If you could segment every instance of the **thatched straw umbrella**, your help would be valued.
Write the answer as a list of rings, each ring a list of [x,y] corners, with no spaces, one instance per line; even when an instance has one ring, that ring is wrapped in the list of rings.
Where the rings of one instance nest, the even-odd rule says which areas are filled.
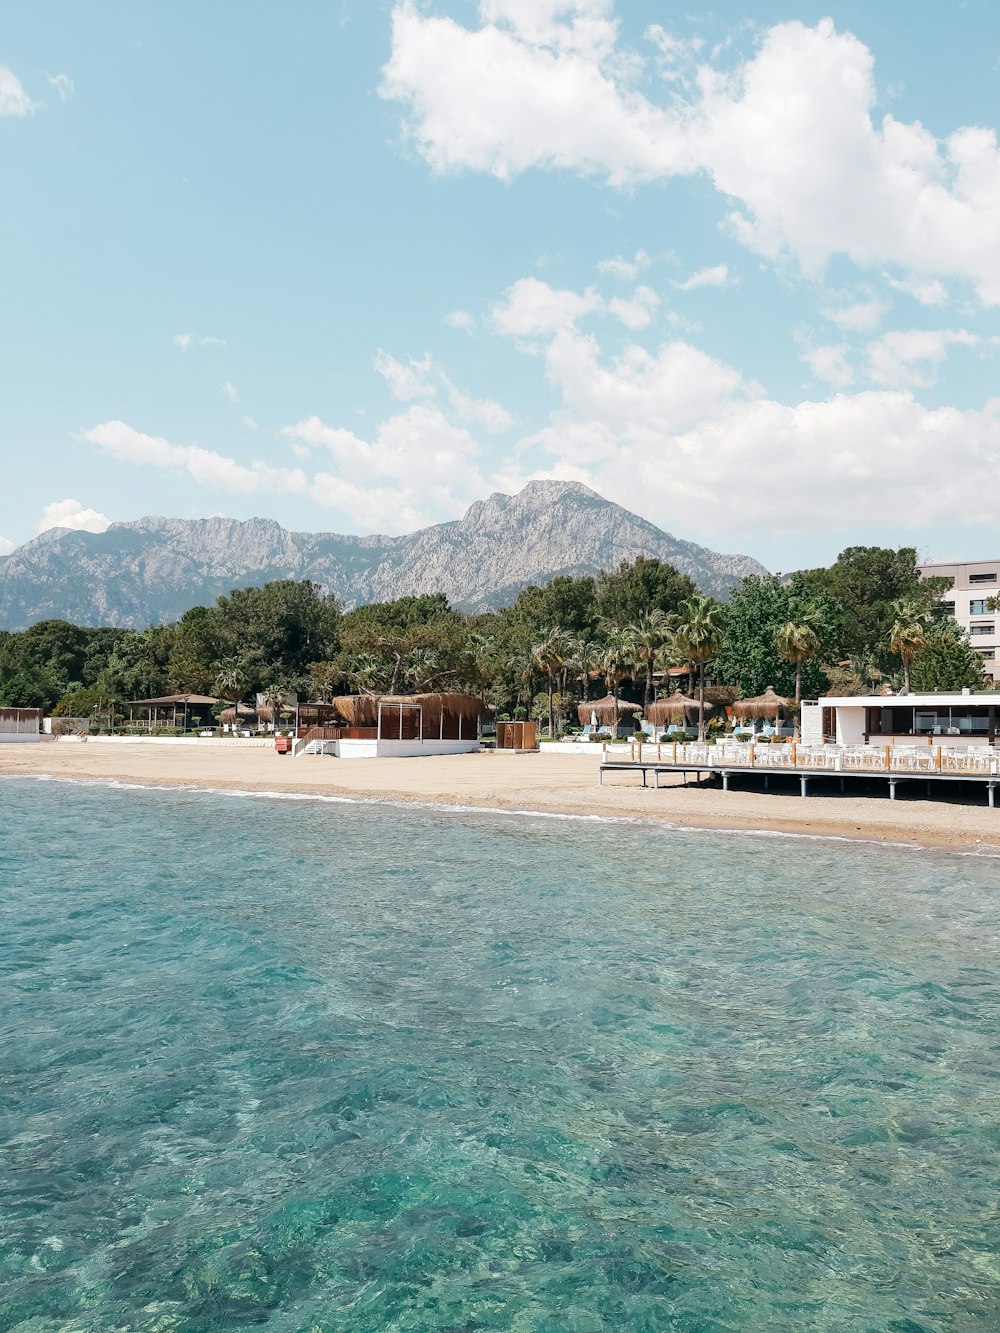
[[[752,698],[738,700],[731,705],[731,711],[734,716],[741,719],[774,719],[783,714],[792,706],[792,701],[776,694],[772,686],[768,686],[763,695]]]
[[[658,726],[670,723],[686,722],[689,714],[698,713],[700,709],[709,710],[710,704],[702,705],[698,700],[687,696],[678,690],[668,697],[657,700],[646,708],[645,713],[647,720]]]
[[[219,713],[218,718],[219,722],[225,725],[234,725],[237,721],[237,713],[239,718],[255,718],[259,717],[258,710],[242,703],[240,703],[237,708],[230,707],[223,710]]]
[[[578,716],[582,726],[590,723],[592,715],[596,715],[600,724],[617,726],[622,713],[638,714],[642,712],[642,706],[619,698],[611,693],[600,700],[580,703],[578,707]]]

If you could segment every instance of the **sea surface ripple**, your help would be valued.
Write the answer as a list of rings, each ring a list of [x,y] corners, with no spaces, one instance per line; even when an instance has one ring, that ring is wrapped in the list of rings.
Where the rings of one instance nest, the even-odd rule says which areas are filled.
[[[9,781],[0,788],[0,1329],[29,1333],[197,1333],[254,1328],[282,1331],[509,1330],[525,1333],[763,1330],[986,1331],[1000,1328],[1000,967],[1000,865],[991,860],[845,844],[725,838],[631,825],[574,825],[487,815]]]

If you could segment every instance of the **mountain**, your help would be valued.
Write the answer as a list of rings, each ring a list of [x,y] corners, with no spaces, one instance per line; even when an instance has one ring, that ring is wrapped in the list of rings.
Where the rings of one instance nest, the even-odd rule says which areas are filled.
[[[153,517],[113,525],[100,534],[53,528],[0,560],[0,628],[17,629],[52,617],[86,625],[111,625],[137,628],[174,620],[192,605],[207,604],[233,588],[286,578],[315,580],[348,606],[427,592],[444,592],[459,609],[478,610],[505,605],[525,586],[563,574],[578,576],[613,567],[640,554],[665,560],[692,578],[704,592],[723,596],[745,576],[766,571],[748,556],[720,554],[674,537],[577,482],[534,481],[513,497],[498,493],[472,505],[463,518],[398,537],[294,533],[262,517],[243,521],[218,518],[187,520]]]

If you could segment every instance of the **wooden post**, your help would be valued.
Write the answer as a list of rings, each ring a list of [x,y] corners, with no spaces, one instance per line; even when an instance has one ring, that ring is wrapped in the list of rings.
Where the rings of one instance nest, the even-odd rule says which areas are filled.
[[[885,746],[885,754],[884,763],[887,770],[891,768],[891,747],[888,745]]]
[[[673,743],[672,763],[676,766],[677,760],[677,743],[676,739]]]
[[[936,753],[936,767],[939,772],[942,770],[942,749],[941,745],[938,745]]]
[[[755,746],[753,742],[749,742],[748,746],[750,766],[753,767],[755,764]]]

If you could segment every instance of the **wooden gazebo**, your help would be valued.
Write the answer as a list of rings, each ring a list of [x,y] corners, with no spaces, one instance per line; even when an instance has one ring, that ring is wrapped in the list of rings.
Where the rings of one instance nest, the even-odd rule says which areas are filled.
[[[134,720],[134,709],[148,710],[150,732],[154,728],[158,711],[172,710],[172,725],[176,726],[178,711],[182,709],[185,730],[187,729],[189,713],[192,709],[203,713],[220,702],[217,698],[190,693],[165,696],[129,702],[130,720]]]

